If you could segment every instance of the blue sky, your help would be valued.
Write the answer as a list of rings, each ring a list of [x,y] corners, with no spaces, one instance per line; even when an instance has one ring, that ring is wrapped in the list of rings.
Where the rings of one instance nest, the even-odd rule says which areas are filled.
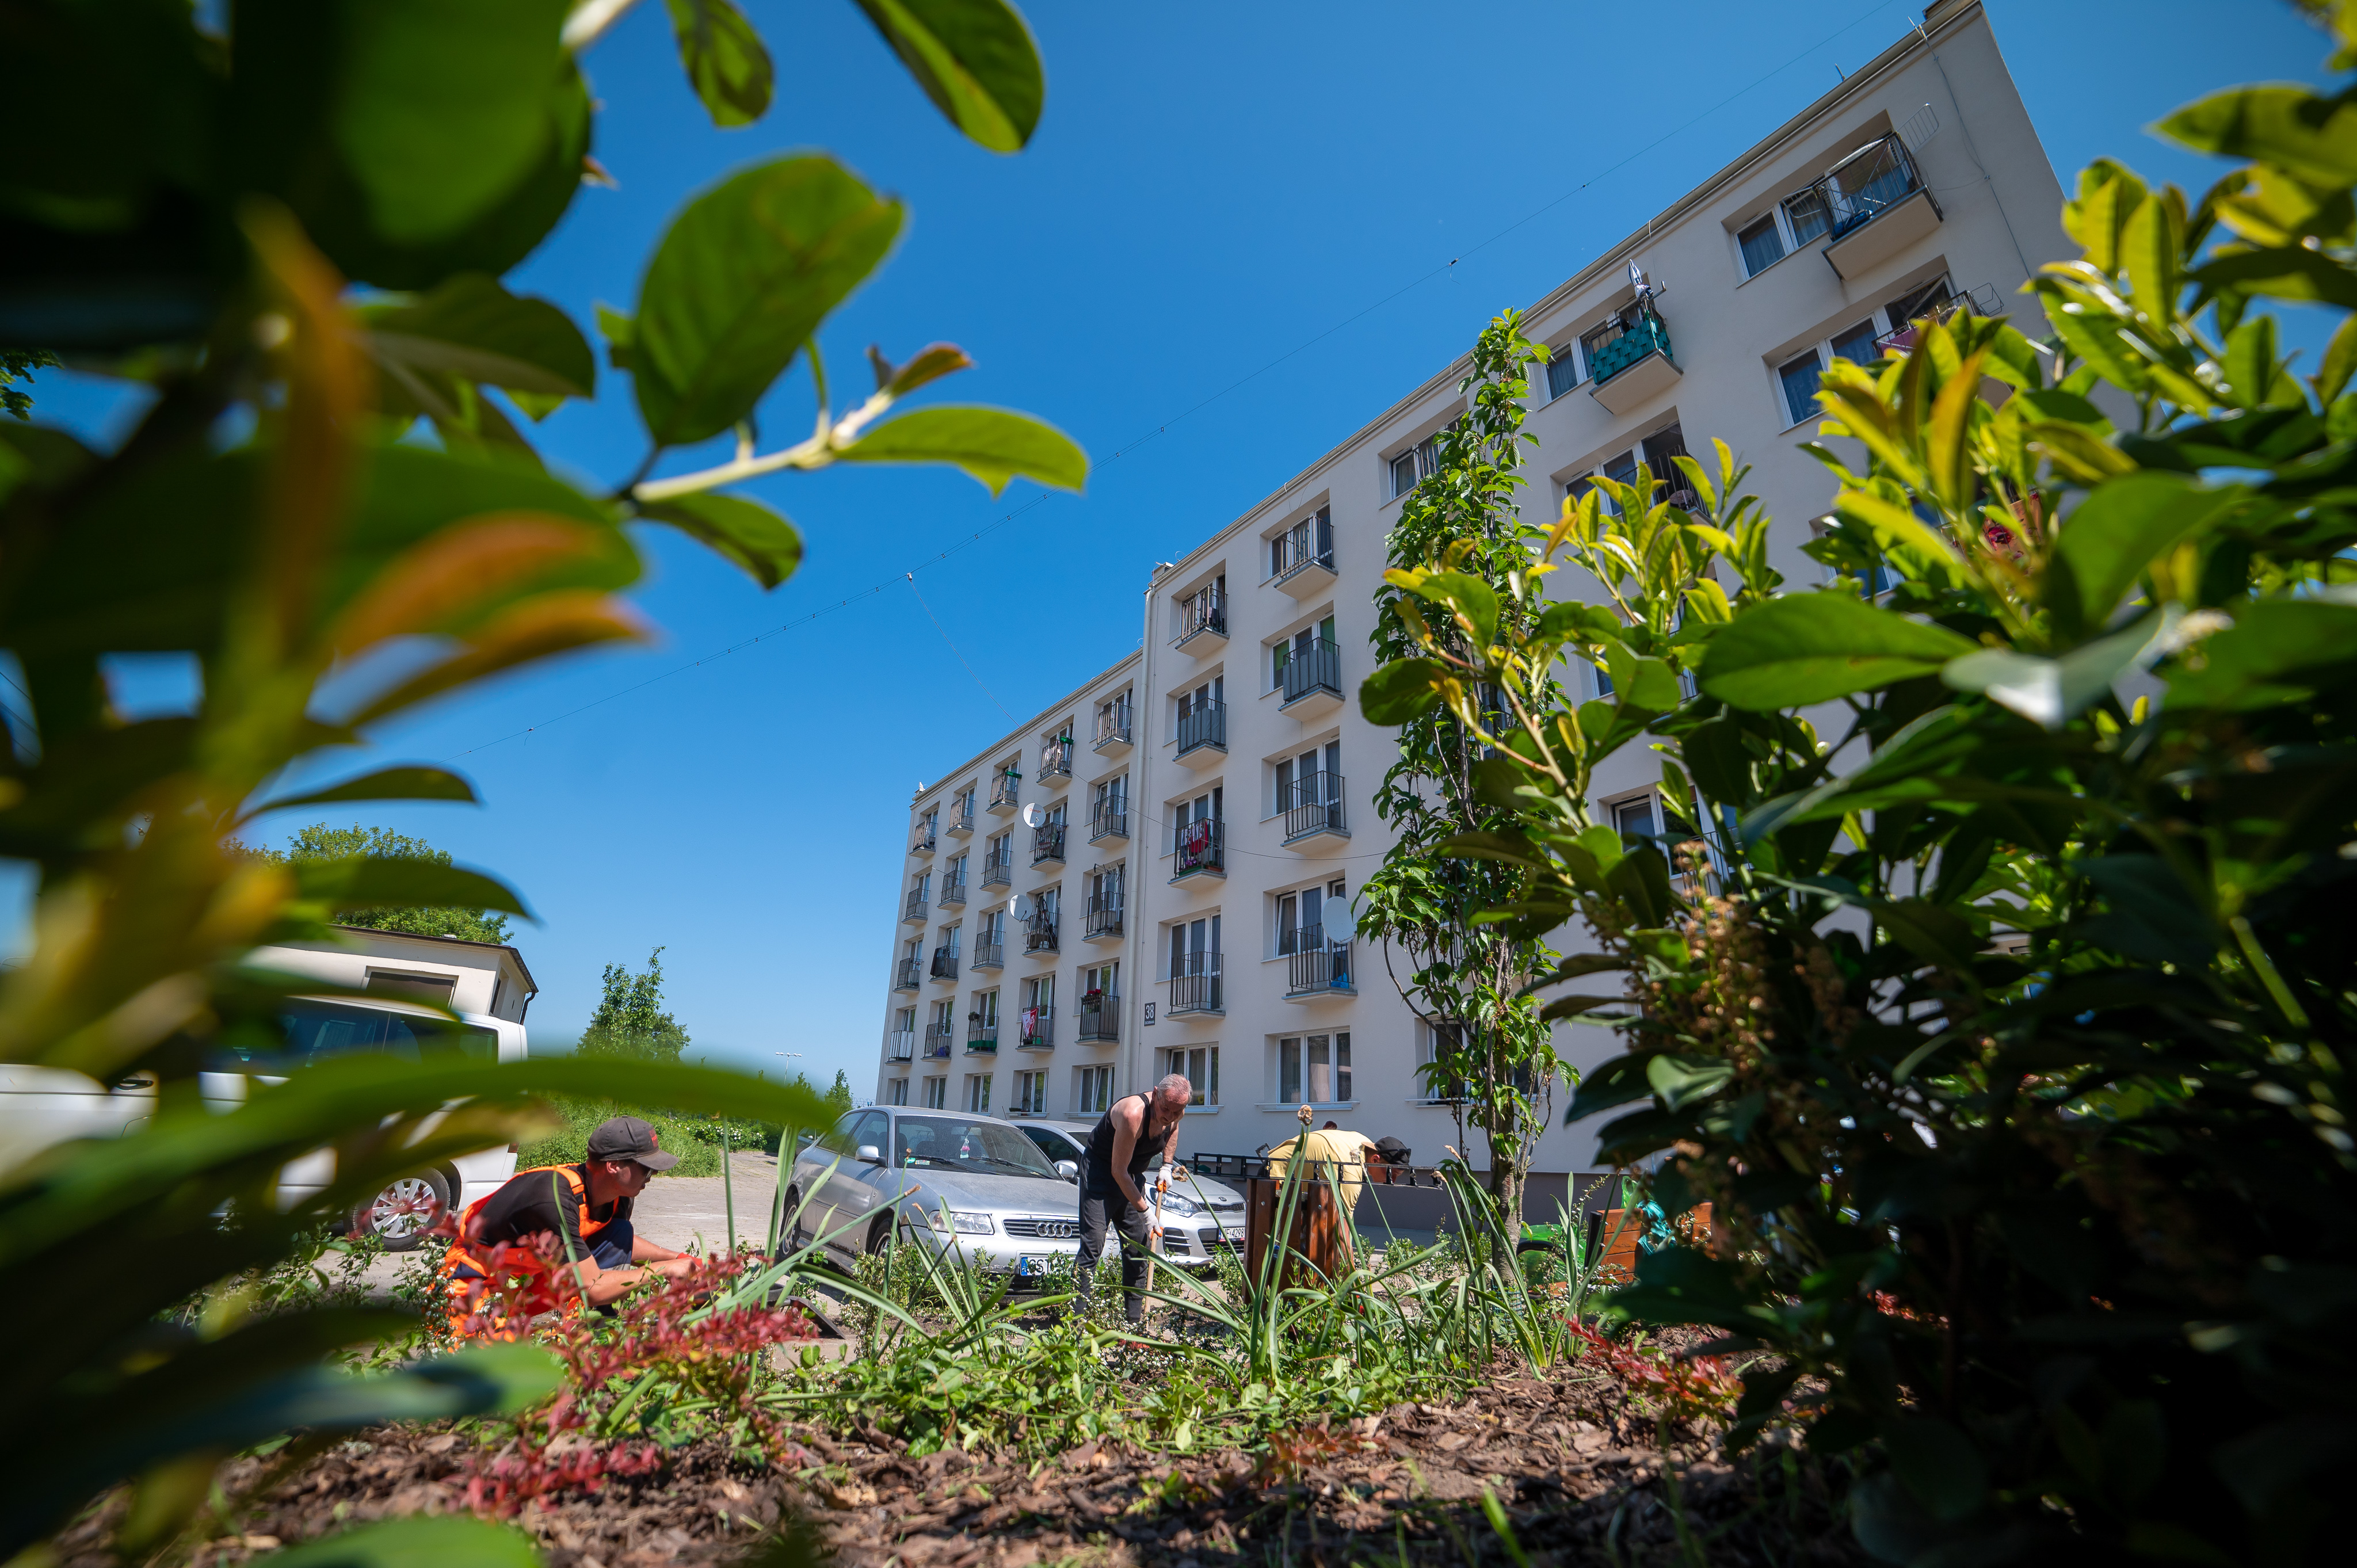
[[[946,127],[850,4],[746,0],[780,64],[778,102],[755,127],[716,133],[684,87],[662,7],[648,0],[587,58],[603,109],[596,150],[620,188],[586,190],[549,243],[510,280],[590,321],[594,301],[628,305],[662,225],[688,194],[753,157],[822,146],[912,208],[899,251],[824,334],[829,361],[847,381],[870,341],[898,360],[936,338],[962,344],[978,363],[942,395],[1030,410],[1072,434],[1097,465],[1082,499],[1017,487],[996,502],[963,475],[888,469],[772,478],[751,488],[804,531],[807,564],[771,594],[668,532],[650,531],[640,604],[662,634],[654,650],[598,654],[498,685],[385,734],[372,761],[439,760],[469,775],[487,803],[338,812],[421,835],[521,886],[544,920],[518,940],[543,989],[529,1021],[541,1039],[569,1038],[594,1006],[600,967],[662,948],[673,1010],[715,1059],[872,1084],[909,792],[1135,645],[1147,569],[1220,527],[1449,360],[1498,307],[1529,303],[1895,39],[1921,8],[1854,0],[1806,6],[1690,1],[1669,10],[1539,3],[1112,5],[1042,0],[1027,7],[1049,70],[1048,109],[1030,149],[1011,159],[979,151]],[[2323,39],[2271,0],[1990,0],[1998,41],[2063,182],[2098,154],[2200,190],[2216,172],[2139,129],[2201,91],[2236,81],[2317,80]],[[604,486],[630,471],[644,452],[624,378],[608,375],[594,405],[567,405],[538,431],[551,462]],[[43,413],[103,437],[129,409],[109,387],[52,373],[38,390]],[[764,406],[764,428],[790,439],[809,423],[809,383],[798,372]],[[167,700],[169,682],[133,677],[125,691]]]

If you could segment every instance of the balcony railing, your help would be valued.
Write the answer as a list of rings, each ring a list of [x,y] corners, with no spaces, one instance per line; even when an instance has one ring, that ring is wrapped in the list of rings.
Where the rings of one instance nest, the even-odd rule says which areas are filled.
[[[905,897],[903,920],[907,922],[923,923],[929,917],[928,900],[922,889],[912,889]]]
[[[1329,943],[1320,929],[1305,929],[1297,933],[1294,950],[1287,954],[1287,997],[1296,998],[1326,993],[1352,993],[1355,990],[1353,964],[1355,942]]]
[[[971,1021],[968,1026],[966,1048],[969,1053],[994,1052],[998,1045],[999,1023],[994,1019],[986,1022]]]
[[[1318,567],[1330,574],[1335,570],[1331,521],[1312,517],[1295,525],[1278,542],[1280,546],[1275,554],[1274,581],[1280,585],[1305,571]]]
[[[1058,779],[1070,779],[1071,771],[1071,743],[1069,736],[1049,744],[1044,747],[1039,776],[1042,781]]]
[[[1020,779],[1019,775],[1002,773],[994,779],[992,790],[987,802],[987,809],[994,811],[1012,811],[1018,806],[1017,794]]]
[[[1226,747],[1225,721],[1225,704],[1220,702],[1208,702],[1200,705],[1192,707],[1178,718],[1177,732],[1177,755],[1182,757],[1202,747],[1214,747],[1223,752]]]
[[[1171,1016],[1223,1012],[1220,953],[1216,951],[1195,951],[1183,954],[1170,981],[1167,1014]]]
[[[1278,803],[1284,818],[1284,838],[1288,842],[1317,833],[1347,832],[1344,803],[1344,780],[1340,774],[1323,770],[1306,775],[1288,785]]]
[[[1054,1020],[1052,1005],[1025,1009],[1018,1016],[1019,1047],[1028,1049],[1051,1049]]]
[[[888,1030],[886,1036],[886,1058],[887,1061],[900,1062],[913,1060],[916,1050],[916,1030]]]
[[[1129,703],[1124,701],[1097,715],[1092,747],[1093,751],[1102,752],[1113,747],[1129,746],[1132,742],[1132,714]]]
[[[895,966],[894,990],[914,990],[921,984],[924,967],[923,961],[913,957],[898,960]]]
[[[1008,886],[1011,881],[1013,864],[1012,849],[1011,845],[1003,847],[1001,853],[986,857],[981,878],[981,885],[985,887]]]
[[[1836,242],[1920,190],[1922,184],[1910,155],[1898,134],[1887,135],[1845,158],[1812,187],[1824,201],[1830,227],[1830,239]]]
[[[912,840],[911,854],[928,854],[933,852],[937,844],[937,834],[933,825],[928,824],[920,827]]]
[[[1049,822],[1034,830],[1030,863],[1035,866],[1049,861],[1061,862],[1065,859],[1065,824],[1060,822]]]
[[[1306,650],[1296,650],[1282,669],[1283,705],[1289,705],[1320,691],[1338,698],[1343,693],[1340,682],[1339,647],[1333,642],[1323,639],[1313,641]]]
[[[1616,320],[1583,338],[1582,345],[1593,382],[1600,387],[1656,351],[1674,364],[1674,357],[1665,327],[1658,315],[1649,307]]]
[[[959,950],[953,946],[943,946],[934,949],[931,960],[930,973],[933,979],[954,981],[959,975]]]
[[[1129,829],[1125,797],[1114,797],[1097,803],[1092,811],[1090,838],[1092,843],[1109,838],[1128,838]]]
[[[1124,928],[1124,903],[1121,895],[1092,897],[1087,903],[1084,937],[1091,940],[1122,935]]]
[[[1004,947],[1002,943],[983,941],[976,944],[970,965],[974,970],[989,969],[994,970],[1003,968],[1004,955]]]
[[[1081,1042],[1117,1042],[1120,1005],[1118,994],[1106,993],[1082,996],[1079,1004],[1077,1036]]]
[[[966,900],[966,885],[963,877],[960,877],[943,882],[938,896],[938,902],[942,907],[963,906]]]
[[[1025,925],[1025,950],[1027,953],[1059,951],[1057,919],[1053,912],[1041,912],[1034,915]]]
[[[1173,646],[1183,647],[1199,636],[1208,634],[1222,639],[1228,635],[1227,604],[1224,594],[1216,587],[1208,587],[1178,602],[1179,624]]]
[[[928,1058],[945,1058],[950,1055],[952,1035],[952,1028],[942,1026],[929,1026],[925,1032],[925,1054]]]
[[[1200,820],[1178,823],[1173,833],[1172,882],[1199,874],[1225,875],[1224,822],[1214,820]]]
[[[943,830],[951,834],[963,835],[970,833],[974,825],[974,815],[971,797],[967,796],[964,800],[963,809],[952,811]]]

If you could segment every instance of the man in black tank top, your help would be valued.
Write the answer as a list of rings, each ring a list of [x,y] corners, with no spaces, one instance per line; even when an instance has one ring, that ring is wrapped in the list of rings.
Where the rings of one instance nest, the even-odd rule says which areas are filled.
[[[1148,1093],[1126,1096],[1111,1105],[1092,1133],[1078,1200],[1082,1239],[1077,1259],[1079,1299],[1084,1308],[1090,1301],[1109,1222],[1121,1236],[1125,1316],[1133,1326],[1143,1322],[1146,1305],[1144,1290],[1149,1249],[1150,1204],[1146,1193],[1149,1167],[1171,1161],[1182,1116],[1192,1099],[1191,1083],[1181,1075],[1166,1076]]]

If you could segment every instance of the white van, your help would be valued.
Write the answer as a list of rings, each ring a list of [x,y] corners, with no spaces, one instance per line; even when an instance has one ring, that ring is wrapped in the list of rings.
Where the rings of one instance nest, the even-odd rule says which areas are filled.
[[[220,1052],[199,1077],[203,1101],[222,1110],[242,1102],[253,1080],[274,1082],[310,1063],[355,1053],[387,1054],[414,1061],[446,1052],[487,1061],[521,1061],[529,1054],[522,1015],[537,988],[511,946],[342,927],[339,942],[284,944],[255,950],[252,962],[371,993],[382,1001],[292,997],[278,1009],[280,1040],[268,1047],[232,1047]],[[120,1136],[142,1125],[153,1113],[156,1091],[152,1078],[133,1078],[112,1086],[61,1069],[0,1063],[0,1161],[14,1163],[40,1149],[73,1139]],[[354,1213],[354,1225],[373,1230],[393,1251],[414,1248],[425,1223],[425,1200],[457,1209],[494,1191],[513,1175],[517,1149],[511,1144],[471,1154],[400,1179]],[[291,1204],[317,1192],[333,1175],[335,1154],[322,1149],[288,1165],[281,1174],[281,1201]],[[464,1026],[455,1031],[423,1003],[451,1008]]]

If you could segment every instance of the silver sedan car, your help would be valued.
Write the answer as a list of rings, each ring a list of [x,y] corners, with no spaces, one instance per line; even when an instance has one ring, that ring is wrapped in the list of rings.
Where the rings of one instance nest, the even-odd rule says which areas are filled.
[[[853,1111],[796,1157],[784,1201],[797,1247],[816,1243],[834,1260],[846,1263],[899,1240],[959,1253],[994,1271],[1035,1277],[1078,1252],[1077,1165],[1061,1172],[1017,1126],[990,1116],[893,1106]]]
[[[1243,1251],[1245,1226],[1245,1199],[1230,1186],[1190,1173],[1186,1181],[1174,1184],[1163,1200],[1164,1257],[1173,1262],[1194,1268],[1207,1267],[1222,1251]],[[1049,1160],[1083,1164],[1094,1123],[1082,1121],[1027,1120],[1018,1126]]]

